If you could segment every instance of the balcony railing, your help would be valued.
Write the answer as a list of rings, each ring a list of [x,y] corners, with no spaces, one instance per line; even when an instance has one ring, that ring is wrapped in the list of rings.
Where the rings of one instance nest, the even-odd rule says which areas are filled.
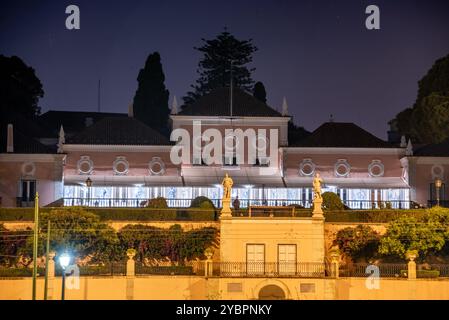
[[[135,268],[135,274],[138,275],[190,275],[205,276],[204,261],[190,261],[180,265],[147,265],[139,263],[136,263]]]
[[[340,277],[367,277],[371,275],[371,274],[375,275],[377,274],[373,273],[375,268],[369,266],[374,266],[379,268],[379,272],[378,276],[381,278],[397,278],[407,276],[404,274],[404,270],[408,270],[407,264],[401,264],[385,263],[377,265],[373,265],[366,263],[357,263],[351,265],[345,266],[341,266],[339,273]]]
[[[316,278],[321,278],[325,277],[327,273],[324,263],[316,263],[300,262],[302,263],[288,262],[213,262],[213,276],[230,277],[293,277]]]
[[[99,207],[132,207],[137,208],[146,206],[148,200],[140,198],[69,198],[71,197],[63,199],[64,206],[76,206]],[[412,204],[410,201],[400,200],[380,201],[360,200],[343,200],[343,203],[349,208],[357,210],[382,209],[408,209],[412,208]],[[289,206],[293,205],[300,206],[304,208],[311,208],[313,203],[309,200],[281,199],[239,199],[240,204],[240,208],[247,208],[250,206]],[[167,198],[167,203],[169,207],[190,207],[192,199],[179,199]],[[221,207],[221,199],[210,199],[216,207]],[[449,201],[446,205],[449,207]]]

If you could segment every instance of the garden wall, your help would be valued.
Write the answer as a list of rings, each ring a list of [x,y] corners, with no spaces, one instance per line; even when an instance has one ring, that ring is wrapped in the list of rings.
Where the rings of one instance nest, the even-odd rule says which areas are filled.
[[[420,279],[416,280],[399,279],[381,279],[379,289],[367,289],[365,278],[319,279],[296,278],[208,278],[196,276],[161,276],[123,277],[81,277],[79,289],[66,290],[66,299],[71,300],[154,300],[171,299],[176,300],[239,299],[257,299],[261,289],[268,285],[276,285],[284,291],[287,299],[302,300],[384,300],[409,300],[434,299],[449,300],[449,279],[435,280]],[[0,300],[23,300],[31,298],[32,278],[18,278],[16,279],[0,279]],[[59,300],[61,296],[61,278],[57,277],[52,281],[49,296],[53,300]],[[43,279],[37,279],[37,296],[39,300],[43,299]],[[241,288],[236,292],[235,287]]]

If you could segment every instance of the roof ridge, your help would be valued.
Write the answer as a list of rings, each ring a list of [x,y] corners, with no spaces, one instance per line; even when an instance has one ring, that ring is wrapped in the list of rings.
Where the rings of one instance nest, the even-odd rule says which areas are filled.
[[[208,93],[202,96],[193,103],[185,106],[183,108],[178,114],[183,115],[210,116],[231,116],[230,111],[230,100],[229,87],[220,87],[212,90]],[[233,88],[233,111],[232,116],[277,117],[283,117],[281,113],[267,104],[259,100],[241,88]]]
[[[167,138],[159,132],[138,119],[131,117],[105,117],[97,122],[81,131],[73,137],[69,138],[67,143],[78,144],[111,144],[115,145],[119,144],[138,145],[168,145],[170,144]]]
[[[307,137],[295,144],[296,146],[311,147],[354,147],[361,148],[359,147],[378,148],[391,148],[393,145],[369,132],[363,128],[352,122],[324,122]]]

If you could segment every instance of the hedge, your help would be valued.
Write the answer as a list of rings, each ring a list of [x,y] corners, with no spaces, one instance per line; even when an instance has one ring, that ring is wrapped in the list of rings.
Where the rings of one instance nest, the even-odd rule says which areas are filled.
[[[440,271],[438,270],[416,270],[416,277],[419,278],[438,278],[440,275]],[[400,272],[403,277],[407,277],[408,271],[409,270],[401,270]]]
[[[188,208],[171,208],[165,209],[143,208],[86,208],[86,210],[99,216],[101,220],[132,221],[175,221],[179,220],[194,221],[213,221],[217,219],[218,215],[218,210],[214,209]],[[0,208],[0,221],[34,221],[34,208]],[[40,208],[40,213],[44,212],[48,212],[55,208]],[[64,208],[56,208],[60,210]]]
[[[134,221],[174,221],[178,220],[195,221],[213,221],[218,219],[220,209],[186,208],[173,208],[163,209],[141,208],[108,208],[85,208],[89,211],[99,215],[101,220]],[[427,214],[425,209],[416,209],[402,210],[388,209],[379,210],[355,210],[329,211],[325,213],[325,222],[332,222],[374,223],[387,223],[403,215],[412,215],[418,218],[422,218]],[[34,208],[0,208],[0,221],[34,221]],[[311,217],[311,209],[296,209],[296,217]],[[40,212],[49,212],[54,208],[40,208]],[[247,216],[247,210],[241,209],[242,216]]]
[[[387,223],[392,221],[403,215],[410,215],[415,217],[419,219],[427,215],[429,213],[424,209],[420,209],[398,210],[392,209],[390,210],[351,210],[337,211],[325,212],[324,216],[326,222],[343,222],[366,223]]]
[[[24,267],[22,268],[6,267],[0,266],[0,277],[32,277],[33,269]],[[42,278],[45,274],[45,269],[43,268],[38,268],[37,271],[38,276],[42,276]]]
[[[34,219],[34,208],[0,208],[0,221],[33,221]],[[46,212],[50,211],[49,208],[40,208],[40,212]]]
[[[157,275],[194,275],[193,268],[192,266],[148,266],[136,265],[136,267],[135,271],[136,275],[154,274]]]

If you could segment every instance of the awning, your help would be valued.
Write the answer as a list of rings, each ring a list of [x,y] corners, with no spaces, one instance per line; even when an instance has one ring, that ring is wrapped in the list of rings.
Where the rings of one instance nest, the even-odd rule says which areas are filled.
[[[335,186],[339,188],[351,188],[370,189],[374,188],[378,189],[399,188],[410,188],[409,184],[401,177],[369,177],[365,178],[323,178],[323,187],[330,186]],[[308,187],[312,188],[313,177],[286,177],[285,179],[287,187],[294,188],[299,188]]]
[[[168,175],[164,176],[108,176],[92,175],[88,177],[92,180],[92,186],[160,186],[181,186],[183,185],[181,176]],[[73,175],[69,175],[64,177],[64,183],[67,185],[84,185],[87,178],[87,176]]]
[[[233,186],[236,188],[248,186],[257,187],[262,187],[263,185],[267,187],[285,187],[280,174],[279,170],[262,167],[222,167],[212,166],[208,167],[202,166],[200,167],[191,166],[182,168],[182,174],[186,186],[208,186],[221,185],[223,179],[226,173],[233,179]]]

